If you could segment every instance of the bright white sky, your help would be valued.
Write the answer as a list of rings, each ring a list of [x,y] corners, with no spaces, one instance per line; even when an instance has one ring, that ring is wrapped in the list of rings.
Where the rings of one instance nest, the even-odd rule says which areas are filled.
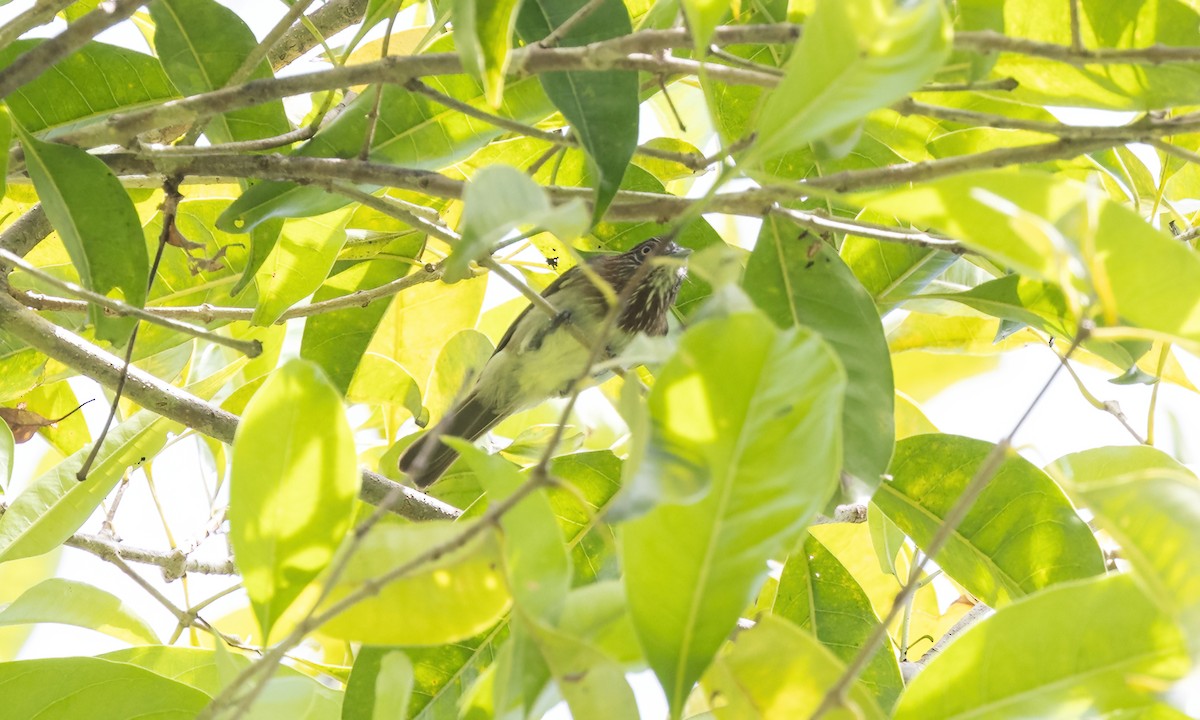
[[[960,383],[925,403],[924,411],[941,431],[996,441],[1006,435],[1059,361],[1046,347],[1032,346],[1005,354],[996,370]],[[1133,440],[1114,418],[1087,405],[1067,373],[1063,372],[1015,440],[1024,455],[1040,466],[1064,454],[1098,446],[1133,444]],[[179,542],[193,536],[207,520],[198,455],[193,441],[177,443],[154,463],[154,472],[164,509]],[[116,593],[152,624],[165,640],[176,624],[168,612],[115,568],[83,552],[65,548],[57,575],[86,582]],[[1200,404],[1196,395],[1171,385],[1161,387],[1158,410],[1159,446],[1184,462],[1200,462],[1200,453],[1190,433],[1178,429],[1200,427]],[[89,630],[53,625],[38,625],[19,654],[20,659],[106,652],[124,647],[119,641]],[[165,548],[166,540],[142,473],[136,472],[118,512],[116,526],[124,540],[135,546]],[[1110,385],[1102,373],[1081,365],[1077,370],[1090,390],[1102,400],[1117,400],[1133,424],[1144,434],[1151,387]],[[254,0],[220,0],[248,21],[258,37],[262,37],[283,13],[283,4]],[[34,477],[47,445],[37,438],[18,448],[14,487],[21,487]],[[757,228],[754,222],[709,218],[730,243],[751,248]],[[643,678],[634,679],[644,717],[664,717],[666,705],[656,684]],[[194,602],[231,586],[231,579],[190,575],[190,596]],[[148,51],[142,36],[127,23],[100,35],[102,41]],[[658,134],[658,129],[675,123],[658,109],[643,111],[643,141]],[[142,574],[179,605],[184,605],[180,582],[165,586],[156,570],[147,567]],[[204,615],[213,620],[246,603],[243,594],[237,593],[214,604]],[[707,152],[717,148],[709,128],[690,126],[687,138]],[[93,435],[102,423],[107,401],[91,403],[85,410]],[[0,24],[32,5],[33,0],[18,0],[0,8]],[[104,397],[89,380],[72,382],[79,399]],[[222,542],[208,542],[197,555],[218,560],[226,555]],[[1063,112],[1064,120],[1100,124],[1100,117],[1089,112],[1085,117]],[[65,25],[60,20],[33,33],[39,37],[58,33]],[[507,287],[489,295],[489,306],[508,298]],[[96,516],[83,530],[96,533],[102,515]],[[696,100],[673,92],[676,103],[686,105]],[[1196,379],[1196,363],[1187,362]],[[296,70],[306,69],[303,61],[292,67]],[[350,39],[337,36],[331,45]],[[567,716],[560,708],[554,716]]]

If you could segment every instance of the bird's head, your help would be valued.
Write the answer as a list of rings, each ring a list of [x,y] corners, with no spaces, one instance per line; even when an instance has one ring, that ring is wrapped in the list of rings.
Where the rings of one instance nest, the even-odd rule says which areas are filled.
[[[651,335],[664,335],[667,329],[666,317],[676,298],[686,273],[686,259],[692,252],[668,238],[651,238],[620,254],[597,258],[592,265],[620,296],[631,280],[637,283],[617,323],[626,332],[644,332]]]

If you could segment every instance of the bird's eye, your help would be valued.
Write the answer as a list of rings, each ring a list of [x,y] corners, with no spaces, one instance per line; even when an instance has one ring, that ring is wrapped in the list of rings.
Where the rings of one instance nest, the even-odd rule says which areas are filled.
[[[650,255],[653,249],[650,245],[646,245],[641,248],[640,252],[644,257]]]

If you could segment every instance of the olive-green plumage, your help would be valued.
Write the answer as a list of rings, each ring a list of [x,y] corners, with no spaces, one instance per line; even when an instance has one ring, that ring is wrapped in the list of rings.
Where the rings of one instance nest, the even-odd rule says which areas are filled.
[[[603,291],[579,266],[562,273],[542,294],[560,312],[556,318],[528,306],[510,326],[469,392],[432,429],[408,447],[398,465],[421,488],[436,481],[454,461],[458,454],[439,440],[443,435],[475,440],[506,417],[549,398],[567,394],[589,358],[589,351],[567,327],[574,326],[590,338],[600,331],[610,306]],[[682,261],[690,252],[668,239],[652,238],[626,252],[592,258],[586,264],[620,296],[635,276],[639,278],[606,344],[610,354],[619,353],[637,333],[664,335],[667,331],[667,317],[686,272]],[[647,261],[654,264],[638,276],[638,269]]]

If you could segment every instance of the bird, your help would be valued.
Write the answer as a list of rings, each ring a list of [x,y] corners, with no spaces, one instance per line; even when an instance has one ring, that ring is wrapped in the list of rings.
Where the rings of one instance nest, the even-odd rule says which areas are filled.
[[[567,396],[593,353],[570,327],[591,338],[601,332],[614,298],[627,297],[605,346],[609,357],[617,355],[639,332],[656,337],[668,333],[667,317],[686,275],[686,259],[691,252],[668,237],[653,237],[622,253],[598,255],[581,264],[566,270],[541,293],[558,314],[552,316],[531,305],[525,308],[509,327],[468,392],[441,419],[435,427],[418,438],[402,454],[398,464],[417,487],[426,488],[440,478],[459,454],[440,440],[444,437],[457,437],[474,441],[512,414],[550,398]],[[627,289],[632,280],[638,284]]]

